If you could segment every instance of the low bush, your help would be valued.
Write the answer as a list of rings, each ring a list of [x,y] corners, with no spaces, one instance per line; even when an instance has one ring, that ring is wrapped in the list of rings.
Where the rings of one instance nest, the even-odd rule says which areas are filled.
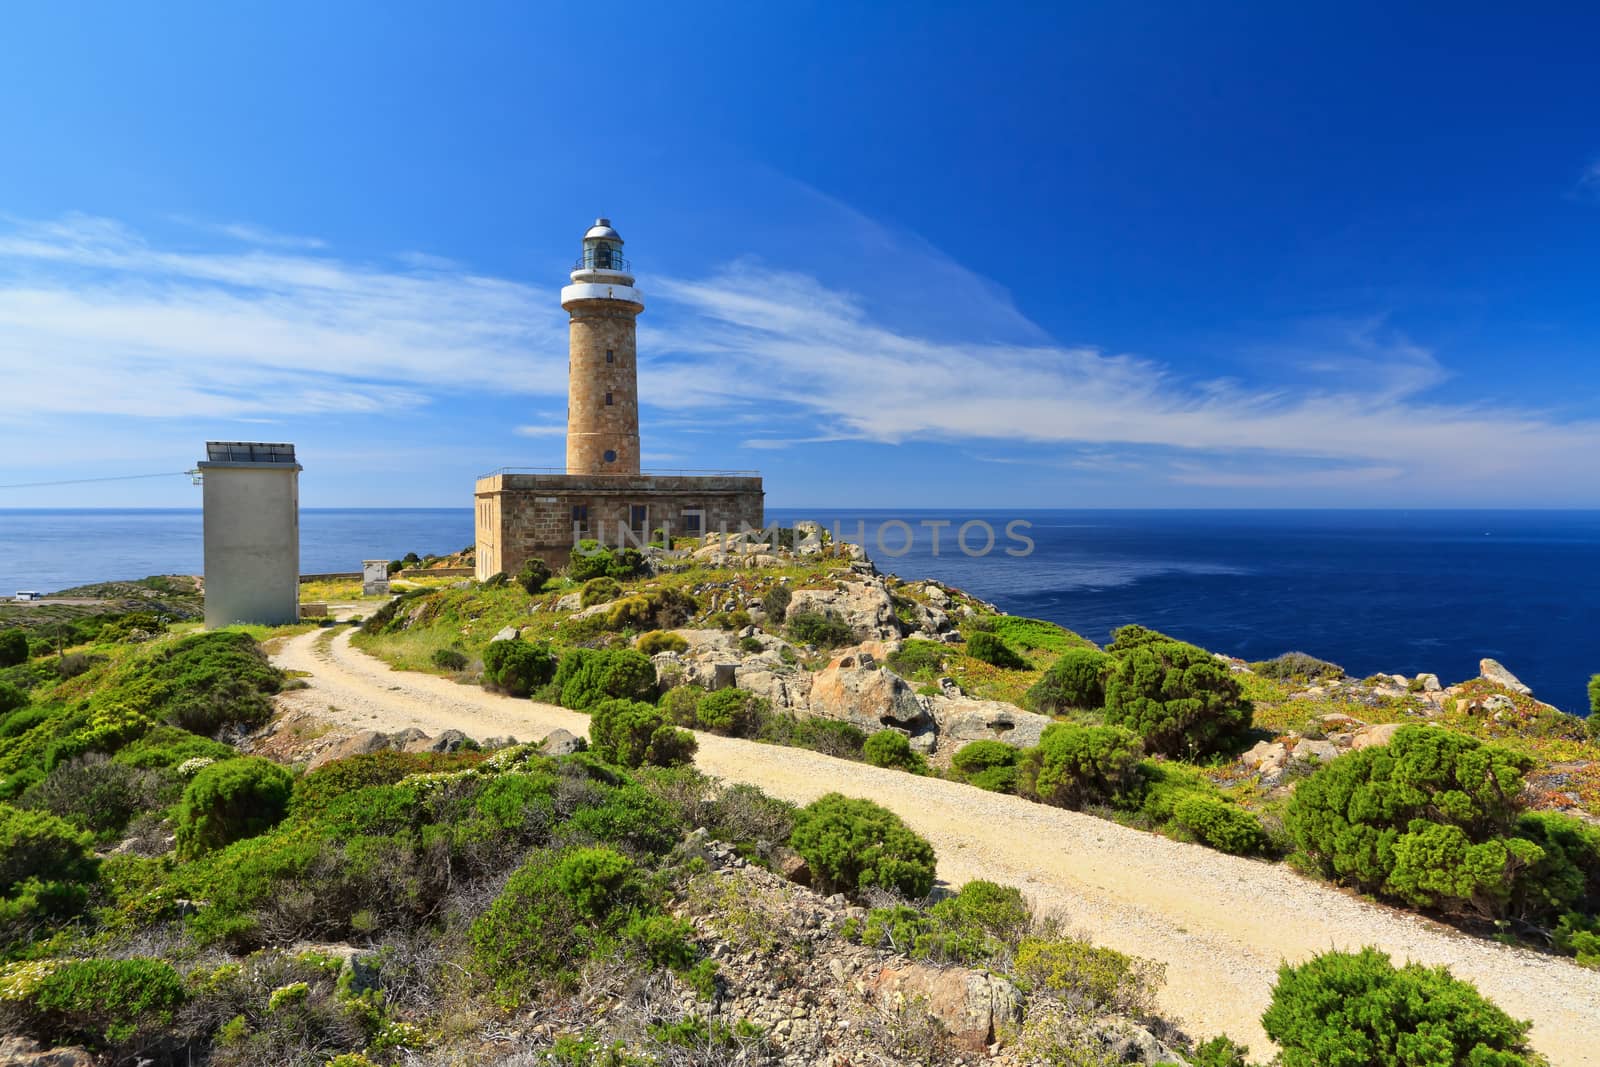
[[[664,652],[682,653],[689,648],[687,639],[681,635],[670,631],[656,630],[641,634],[636,643],[637,649],[649,657]]]
[[[1449,730],[1420,726],[1401,727],[1388,745],[1354,751],[1333,760],[1297,786],[1286,814],[1286,827],[1300,850],[1326,874],[1365,891],[1394,895],[1415,906],[1489,918],[1509,916],[1520,902],[1536,901],[1541,894],[1530,878],[1557,878],[1540,844],[1515,834],[1527,757]],[[1559,897],[1563,892],[1554,882],[1542,888]]]
[[[591,707],[590,746],[597,758],[631,768],[649,765],[667,767],[691,763],[697,744],[693,735],[672,725],[655,705],[637,701],[614,699],[601,702]]]
[[[567,570],[570,577],[577,581],[587,581],[601,576],[619,580],[632,577],[642,572],[644,568],[644,559],[639,550],[631,547],[612,548],[600,545],[596,540],[582,540],[572,549]]]
[[[748,736],[755,728],[765,708],[765,701],[748,691],[733,686],[704,694],[699,699],[695,714],[695,723],[703,729],[736,736]]]
[[[787,618],[787,628],[790,638],[798,643],[824,649],[829,649],[850,644],[855,640],[855,634],[849,625],[833,614],[807,610],[788,613]]]
[[[999,615],[988,618],[988,629],[1012,647],[1026,651],[1041,651],[1058,654],[1074,648],[1094,649],[1092,643],[1075,633],[1057,624],[1042,620],[1010,615]]]
[[[760,724],[758,739],[772,743],[807,749],[838,758],[861,761],[867,735],[862,729],[847,721],[824,718],[798,718],[790,712],[768,714]]]
[[[912,638],[903,642],[900,648],[888,657],[887,664],[891,669],[905,677],[934,677],[943,669],[944,659],[949,653],[950,647],[938,642]]]
[[[1116,663],[1114,657],[1090,648],[1068,648],[1028,691],[1024,699],[1027,706],[1043,714],[1058,714],[1071,709],[1097,709],[1105,704],[1105,680]]]
[[[51,960],[13,965],[0,972],[0,1003],[20,1009],[24,1029],[49,1045],[84,1044],[96,1048],[125,1046],[156,1037],[172,1024],[175,1012],[185,1000],[184,982],[178,972],[166,961],[144,958]]]
[[[762,597],[762,609],[769,622],[775,625],[782,624],[785,620],[789,605],[792,599],[792,592],[787,586],[777,585],[767,591]]]
[[[871,801],[830,793],[801,809],[789,844],[806,860],[814,878],[826,889],[856,895],[869,888],[882,888],[914,899],[926,896],[933,886],[935,858],[931,844],[908,828],[893,812]]]
[[[991,792],[1011,793],[1016,791],[1018,780],[1017,764],[1021,753],[1014,747],[998,741],[982,740],[968,743],[952,755],[952,767],[958,779]]]
[[[26,695],[22,694],[24,703],[14,705],[0,720],[0,739],[17,737],[50,718],[52,713],[48,707],[25,704]],[[0,692],[0,702],[4,702],[7,694]],[[14,687],[7,687],[14,693],[22,693]]]
[[[311,818],[324,811],[338,798],[370,786],[394,784],[411,775],[454,771],[475,765],[485,759],[481,752],[463,751],[452,753],[411,753],[392,750],[381,750],[331,761],[305,774],[294,785],[291,807],[296,818]]]
[[[492,982],[499,999],[508,1006],[525,1002],[546,987],[571,990],[586,959],[610,955],[628,943],[648,945],[647,956],[681,962],[691,956],[686,925],[674,925],[654,907],[644,875],[629,859],[606,847],[537,853],[512,876],[492,905],[472,925],[470,934],[476,968]]]
[[[529,594],[536,594],[542,591],[552,575],[551,568],[542,560],[535,557],[526,561],[519,571],[516,579],[519,585]]]
[[[750,654],[757,654],[764,651],[765,647],[760,638],[754,635],[744,635],[739,638],[738,646],[740,651]]]
[[[260,726],[270,719],[273,711],[272,696],[280,690],[283,677],[252,638],[245,632],[224,630],[194,634],[156,648],[130,665],[127,680],[117,687],[117,696],[135,711],[209,737],[228,725]]]
[[[287,814],[294,781],[286,769],[268,760],[257,757],[241,757],[213,764],[202,769],[185,789],[176,819],[178,853],[181,857],[190,858],[265,831],[277,824]]]
[[[667,719],[676,725],[684,727],[694,727],[698,725],[697,712],[699,702],[706,694],[706,690],[691,684],[681,684],[670,689],[662,695],[659,705]]]
[[[558,672],[557,658],[547,645],[514,639],[491,641],[483,651],[484,679],[487,683],[513,696],[527,696],[552,681]]]
[[[1343,678],[1345,673],[1342,667],[1302,652],[1286,652],[1272,659],[1250,664],[1252,670],[1261,676],[1281,681],[1300,682],[1310,682]]]
[[[605,614],[605,627],[611,631],[669,629],[680,626],[689,620],[699,607],[692,596],[676,588],[667,588],[643,592],[614,601]]]
[[[1248,1046],[1237,1043],[1225,1035],[1218,1035],[1205,1042],[1198,1044],[1189,1058],[1192,1067],[1250,1067],[1247,1057],[1249,1050]]]
[[[1251,725],[1252,711],[1236,680],[1211,654],[1195,646],[1162,638],[1136,627],[1122,627],[1111,647],[1117,654],[1117,664],[1106,684],[1105,718],[1108,724],[1126,726],[1141,735],[1148,751],[1160,754],[1192,758],[1219,750],[1243,734]],[[1119,649],[1125,635],[1132,643]]]
[[[1019,889],[982,880],[966,883],[956,895],[937,902],[929,909],[927,927],[913,945],[913,954],[942,961],[974,966],[1009,959],[1029,933],[1033,923],[1032,911]]]
[[[1024,796],[1061,807],[1078,808],[1091,803],[1126,804],[1143,783],[1138,769],[1144,752],[1138,737],[1130,731],[1117,726],[1086,726],[1056,722],[1045,728],[1038,745],[1023,752],[1018,765],[1019,792]]]
[[[968,654],[981,661],[1000,668],[1014,670],[1026,669],[1028,665],[1027,661],[995,634],[990,632],[976,631],[967,636],[966,649]]]
[[[1455,978],[1444,968],[1428,968],[1414,962],[1397,969],[1386,954],[1369,947],[1357,953],[1327,952],[1299,966],[1282,965],[1262,1025],[1267,1035],[1281,1046],[1283,1067],[1324,1067],[1346,1064],[1368,1067],[1491,1067],[1532,1067],[1543,1062],[1526,1045],[1529,1024],[1512,1019],[1469,984]]]
[[[621,595],[622,586],[615,578],[602,576],[589,579],[582,587],[580,595],[580,602],[583,607],[589,607],[612,600]]]
[[[794,804],[769,796],[757,787],[744,784],[737,784],[721,788],[712,800],[700,821],[716,839],[740,846],[747,846],[760,856],[770,856],[777,847],[786,845],[792,833],[798,810]]]
[[[0,632],[0,668],[13,666],[26,662],[29,657],[29,647],[26,632],[20,628],[12,628]]]
[[[12,895],[24,882],[51,883],[84,883],[94,881],[98,865],[92,851],[92,835],[47,812],[24,810],[0,803],[0,897]]]
[[[22,689],[6,681],[0,681],[0,718],[4,718],[28,704],[30,699],[28,693]],[[0,736],[14,736],[17,731],[8,733],[0,730]]]
[[[911,749],[907,736],[898,730],[886,728],[867,737],[863,747],[863,755],[866,762],[874,766],[904,770],[917,775],[926,775],[928,771],[927,761],[921,754]]]
[[[1075,1010],[1096,1014],[1116,1014],[1138,1019],[1153,1015],[1156,994],[1164,981],[1166,965],[1094,945],[1080,938],[1023,938],[1017,949],[1014,970],[1021,983],[1031,992],[1047,994]]]
[[[1220,851],[1237,855],[1254,855],[1264,851],[1269,843],[1258,819],[1248,811],[1219,799],[1192,796],[1178,802],[1173,809],[1173,820],[1202,843]]]
[[[99,836],[120,831],[139,812],[158,806],[159,783],[150,773],[119,762],[113,762],[101,753],[90,753],[60,764],[43,779],[29,787],[18,800],[18,806],[47,811]]]
[[[455,649],[445,648],[435,649],[430,658],[432,663],[438,669],[453,671],[464,671],[470,662],[465,654]]]
[[[570,709],[587,710],[602,701],[613,699],[636,701],[651,699],[657,682],[655,668],[647,656],[634,649],[604,650],[577,648],[562,657],[554,676],[559,702]]]

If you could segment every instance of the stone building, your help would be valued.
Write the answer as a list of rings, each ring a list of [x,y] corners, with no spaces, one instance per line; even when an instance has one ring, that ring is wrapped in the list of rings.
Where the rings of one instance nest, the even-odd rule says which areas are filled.
[[[641,470],[635,321],[645,306],[622,250],[623,240],[603,217],[584,234],[581,257],[561,293],[562,308],[569,313],[569,395],[565,469],[503,468],[478,479],[475,490],[476,574],[480,581],[498,572],[516,573],[529,558],[538,557],[556,568],[565,565],[576,542],[590,538],[607,545],[644,544],[660,528],[676,536],[763,526],[763,488],[758,473],[746,471],[651,471]]]

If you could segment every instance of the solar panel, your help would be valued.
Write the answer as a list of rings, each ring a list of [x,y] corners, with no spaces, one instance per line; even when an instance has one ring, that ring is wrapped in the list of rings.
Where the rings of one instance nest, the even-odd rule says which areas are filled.
[[[235,442],[206,442],[208,462],[280,464],[291,465],[296,463],[294,445],[289,443]]]

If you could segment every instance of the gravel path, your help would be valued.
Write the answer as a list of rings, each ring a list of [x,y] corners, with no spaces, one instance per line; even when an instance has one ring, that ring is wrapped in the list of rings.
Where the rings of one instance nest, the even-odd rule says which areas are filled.
[[[1233,857],[1084,815],[937,779],[929,779],[790,749],[701,733],[696,766],[725,780],[752,783],[774,795],[802,804],[832,790],[873,799],[894,810],[936,847],[939,878],[954,887],[979,877],[1019,886],[1044,910],[1058,910],[1095,942],[1162,961],[1168,969],[1160,1006],[1199,1039],[1224,1031],[1263,1054],[1269,1045],[1258,1024],[1281,960],[1297,961],[1326,950],[1376,945],[1396,958],[1447,965],[1516,1017],[1535,1020],[1532,1041],[1557,1067],[1600,1066],[1600,974],[1567,961],[1464,936],[1423,918],[1371,904],[1291,873],[1286,867]],[[282,668],[309,672],[310,688],[289,692],[282,700],[333,721],[390,733],[413,725],[431,734],[453,727],[477,738],[506,735],[533,741],[559,727],[585,735],[588,717],[563,708],[505,697],[426,674],[398,671],[348,645],[350,632],[316,631],[289,640],[274,657]]]

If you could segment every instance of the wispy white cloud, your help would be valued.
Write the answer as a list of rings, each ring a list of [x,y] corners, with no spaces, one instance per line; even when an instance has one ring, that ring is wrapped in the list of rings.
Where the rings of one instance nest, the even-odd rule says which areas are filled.
[[[554,292],[464,271],[349,262],[328,256],[255,247],[239,252],[175,252],[155,247],[111,219],[75,216],[0,232],[0,362],[9,370],[10,414],[105,414],[232,417],[304,413],[372,412],[419,407],[434,390],[500,389],[520,393],[559,395],[565,392],[565,330]]]
[[[566,424],[544,424],[542,425],[519,425],[513,430],[517,435],[528,437],[560,437],[566,435],[567,429]]]

